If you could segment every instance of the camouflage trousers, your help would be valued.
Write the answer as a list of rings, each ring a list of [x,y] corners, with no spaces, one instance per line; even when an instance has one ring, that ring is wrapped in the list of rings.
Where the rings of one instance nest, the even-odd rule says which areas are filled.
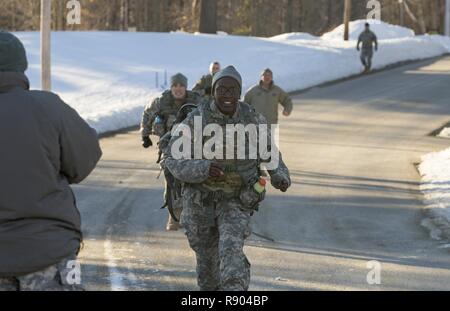
[[[22,276],[0,278],[0,291],[83,291],[84,289],[79,285],[71,284],[70,280],[72,268],[70,266],[70,261],[74,260],[75,256],[64,260],[59,263],[42,270]]]
[[[362,49],[360,57],[361,59],[362,64],[365,66],[366,70],[370,70],[372,66],[373,49]]]
[[[251,232],[250,221],[251,215],[250,211],[242,210],[240,204],[232,200],[219,202],[210,206],[199,206],[194,204],[183,209],[181,217],[181,223],[185,230],[191,248],[195,251],[197,262],[197,279],[200,290],[207,291],[221,290],[226,291],[248,291],[250,280],[250,263],[245,255],[243,251],[244,243],[245,239],[250,236]],[[208,222],[203,215],[213,213],[214,218],[213,222]]]

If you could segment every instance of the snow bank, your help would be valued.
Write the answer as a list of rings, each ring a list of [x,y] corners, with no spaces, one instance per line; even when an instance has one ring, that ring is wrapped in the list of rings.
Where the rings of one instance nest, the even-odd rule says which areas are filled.
[[[430,40],[431,40],[435,43],[442,45],[445,49],[446,48],[448,53],[450,53],[450,38],[445,36],[437,35],[429,35],[431,36],[425,35],[428,36]]]
[[[271,37],[270,38],[271,41],[281,41],[281,42],[285,41],[304,40],[318,40],[321,38],[308,33],[296,32],[293,33],[286,33],[278,35]]]
[[[288,91],[303,89],[326,82],[357,74],[362,71],[355,41],[344,42],[336,37],[338,29],[330,34],[318,37],[302,33],[283,34],[272,38],[263,38],[223,35],[190,34],[183,32],[164,33],[116,32],[52,32],[53,90],[75,109],[99,132],[111,131],[138,124],[145,104],[160,94],[165,82],[164,75],[167,71],[167,79],[176,72],[182,72],[188,77],[191,88],[202,74],[206,74],[211,61],[218,60],[224,65],[232,64],[239,70],[243,78],[243,90],[247,89],[258,81],[261,70],[267,67],[273,69],[275,82]],[[431,57],[450,52],[450,39],[439,36],[414,36],[411,30],[382,23],[373,27],[381,39],[379,52],[374,55],[374,68],[381,68],[394,63]],[[40,88],[39,34],[35,32],[19,32],[18,36],[26,46],[30,65],[26,75],[30,77],[32,88]],[[361,29],[361,21],[352,22],[352,33],[357,34]]]
[[[449,138],[450,138],[450,128],[444,128],[438,135],[438,137]]]
[[[375,20],[357,20],[349,23],[349,38],[352,40],[357,40],[361,32],[365,30],[365,23],[368,22],[372,31],[375,32],[379,40],[405,38],[414,37],[415,35],[414,31],[408,28],[403,27],[389,24]],[[344,25],[340,25],[332,31],[323,35],[321,39],[330,40],[342,40],[344,33]]]
[[[426,207],[429,212],[429,215],[440,232],[434,235],[450,238],[450,148],[443,151],[426,155],[422,157],[422,162],[419,167],[419,170],[422,176],[422,180],[421,189],[424,194]]]

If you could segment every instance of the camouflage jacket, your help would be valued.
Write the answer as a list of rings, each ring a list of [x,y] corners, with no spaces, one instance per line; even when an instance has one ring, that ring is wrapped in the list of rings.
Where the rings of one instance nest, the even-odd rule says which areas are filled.
[[[209,98],[210,99],[212,95],[212,78],[213,78],[212,74],[208,74],[201,77],[201,78],[196,84],[193,88],[192,91],[197,92],[200,96]]]
[[[183,105],[188,103],[199,104],[202,98],[195,92],[188,91],[184,102],[177,104],[170,90],[167,90],[159,97],[153,100],[150,104],[146,106],[143,113],[140,127],[142,136],[145,137],[153,134],[162,137],[166,132],[170,130],[176,119],[177,112]],[[155,124],[155,120],[158,115],[162,120],[162,124]]]
[[[179,158],[173,156],[172,151],[176,149],[175,145],[180,137],[173,136],[165,153],[164,164],[173,175],[179,180],[184,183],[183,195],[191,196],[199,190],[202,192],[213,192],[221,190],[227,192],[236,194],[236,187],[245,187],[247,183],[251,183],[247,186],[253,186],[256,176],[256,182],[260,175],[259,171],[261,163],[270,161],[267,154],[260,154],[259,149],[255,158],[248,157],[249,147],[252,142],[249,142],[249,135],[246,134],[246,143],[245,158],[237,158],[236,153],[237,152],[236,145],[238,140],[234,140],[234,144],[231,149],[234,149],[234,159],[221,159],[221,157],[214,157],[207,159],[203,153],[199,158],[194,151],[195,146],[198,142],[195,134],[192,135],[189,139],[191,146],[190,154]],[[179,125],[175,131],[177,131],[184,127],[190,129],[190,133],[195,133],[194,125],[195,120],[201,118],[201,125],[202,133],[206,134],[204,130],[208,125],[217,124],[222,128],[225,135],[227,125],[245,125],[254,124],[256,127],[261,124],[267,124],[264,117],[247,104],[240,102],[237,111],[233,117],[227,117],[220,112],[213,101],[208,102],[204,101],[198,108],[188,115],[188,117]],[[282,159],[281,154],[276,148],[278,163],[278,167],[268,171],[271,177],[271,183],[275,188],[279,188],[280,183],[283,181],[290,183],[289,171]],[[225,174],[223,178],[213,178],[209,177],[209,171],[212,161],[222,167]],[[203,147],[211,142],[212,136],[206,135],[199,144]],[[271,142],[270,132],[264,132],[266,142]],[[237,179],[236,172],[241,179],[242,183],[241,185]]]
[[[376,48],[378,44],[376,35],[375,34],[375,33],[369,30],[370,31],[365,31],[361,33],[359,37],[357,47],[358,45],[358,48],[362,41],[362,49],[365,50],[372,50],[373,48],[374,43]]]

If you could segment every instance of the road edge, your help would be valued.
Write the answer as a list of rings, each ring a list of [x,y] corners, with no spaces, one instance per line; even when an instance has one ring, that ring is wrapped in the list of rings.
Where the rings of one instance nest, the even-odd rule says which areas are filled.
[[[295,96],[309,91],[312,89],[326,87],[330,86],[344,82],[349,81],[363,77],[395,69],[400,67],[405,66],[412,64],[426,61],[435,60],[448,56],[450,56],[450,53],[445,53],[440,55],[426,58],[410,60],[398,62],[387,65],[380,68],[375,69],[368,73],[360,73],[351,75],[341,78],[329,81],[303,89],[287,92],[291,95]]]

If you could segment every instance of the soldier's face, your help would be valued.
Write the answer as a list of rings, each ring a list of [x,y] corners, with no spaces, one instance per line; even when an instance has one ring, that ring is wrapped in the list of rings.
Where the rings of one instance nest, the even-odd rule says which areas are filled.
[[[214,64],[212,68],[212,73],[213,75],[218,72],[219,72],[221,68],[219,64]]]
[[[261,79],[265,84],[269,84],[273,81],[273,77],[271,73],[267,72],[262,75]]]
[[[237,81],[228,77],[226,77],[221,79],[217,82],[215,86],[214,95],[216,102],[218,108],[223,114],[231,116],[235,113],[238,103],[240,96],[240,87]]]
[[[185,98],[186,94],[186,87],[178,83],[171,87],[171,92],[174,98],[178,100],[181,100]]]

